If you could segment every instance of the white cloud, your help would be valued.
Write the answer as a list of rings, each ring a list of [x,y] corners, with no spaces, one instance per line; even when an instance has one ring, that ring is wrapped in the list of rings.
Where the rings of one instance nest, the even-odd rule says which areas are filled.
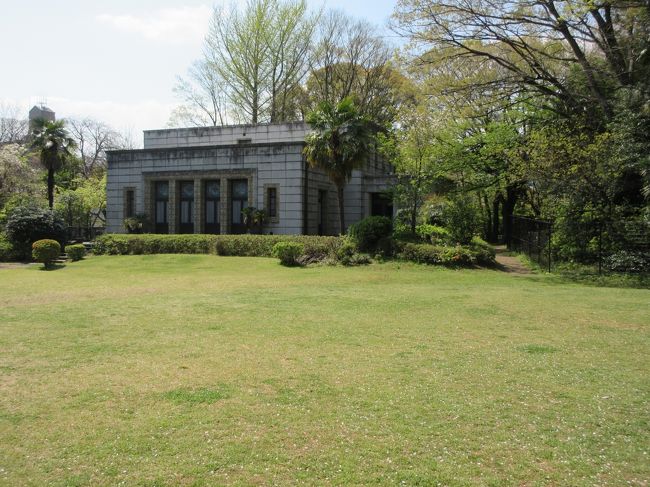
[[[135,15],[131,14],[116,15],[110,14],[102,14],[97,16],[97,20],[122,31],[136,33],[148,40],[173,44],[201,44],[207,31],[212,9],[206,5],[200,5],[195,7],[188,6],[172,8],[164,8],[148,14]]]

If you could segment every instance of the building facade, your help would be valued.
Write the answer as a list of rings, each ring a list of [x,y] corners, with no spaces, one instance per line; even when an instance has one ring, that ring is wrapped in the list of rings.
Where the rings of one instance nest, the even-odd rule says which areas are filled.
[[[330,235],[339,233],[338,202],[336,188],[323,171],[309,167],[303,154],[308,127],[305,123],[290,123],[160,130],[144,131],[144,149],[108,151],[107,192],[107,232],[124,233],[124,218],[145,214],[154,233],[243,233],[247,231],[242,214],[243,208],[252,207],[265,210],[267,217],[262,233]],[[393,207],[385,192],[393,185],[392,168],[378,157],[370,157],[364,168],[354,172],[345,190],[345,223],[349,225],[371,214],[392,215]]]

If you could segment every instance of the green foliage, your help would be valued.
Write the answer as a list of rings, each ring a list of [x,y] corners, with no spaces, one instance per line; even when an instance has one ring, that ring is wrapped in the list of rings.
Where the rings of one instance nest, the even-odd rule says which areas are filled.
[[[476,258],[476,262],[481,265],[485,265],[487,266],[495,264],[495,260],[496,252],[493,246],[483,240],[479,237],[473,237],[471,241],[469,246],[471,250],[475,253]]]
[[[416,233],[421,240],[425,242],[440,245],[448,244],[451,243],[451,233],[445,228],[440,226],[428,224],[421,224],[416,227]]]
[[[46,239],[52,239],[64,243],[66,232],[64,222],[51,210],[35,206],[22,206],[14,208],[8,216],[5,230],[7,237],[12,244],[17,253],[17,257],[23,259],[28,259],[31,254],[31,244],[37,240]]]
[[[146,214],[142,213],[143,214],[136,214],[135,216],[124,219],[123,223],[127,233],[132,234],[140,234],[144,233],[149,226],[150,222],[149,218]]]
[[[444,246],[425,244],[402,243],[398,257],[401,259],[419,263],[432,265],[459,266],[490,265],[494,264],[494,253],[481,248],[462,246]]]
[[[480,217],[476,207],[467,195],[456,195],[445,208],[443,212],[443,218],[452,240],[457,243],[464,244],[469,244],[474,236],[476,236],[480,228]]]
[[[317,109],[308,115],[307,120],[313,130],[307,137],[304,153],[309,164],[326,172],[331,180],[337,187],[339,210],[340,233],[345,234],[343,191],[345,185],[350,178],[353,170],[359,168],[365,161],[370,150],[371,143],[374,139],[371,121],[366,117],[360,114],[351,98],[346,98],[335,105],[327,101],[320,103]]]
[[[13,246],[4,233],[0,233],[0,262],[8,262],[14,260],[16,255]]]
[[[65,251],[70,259],[73,261],[77,261],[82,260],[86,253],[86,249],[84,245],[80,244],[73,245],[68,245],[65,247]]]
[[[604,267],[612,272],[635,273],[650,273],[650,252],[630,251],[626,251],[622,250],[615,253],[608,257],[604,261]]]
[[[122,255],[157,254],[168,253],[175,254],[214,254],[226,256],[273,257],[273,246],[279,242],[296,242],[304,245],[304,253],[314,260],[322,260],[330,256],[336,255],[337,250],[342,244],[342,239],[338,237],[316,236],[258,235],[210,235],[192,234],[180,235],[142,234],[138,235],[116,234],[105,234],[96,239],[93,251],[97,254]]]
[[[285,266],[294,266],[298,265],[298,258],[304,254],[305,248],[302,243],[286,241],[284,242],[279,242],[274,245],[272,249],[272,255],[280,260],[280,263]]]
[[[354,242],[360,251],[372,251],[376,249],[379,240],[390,236],[392,232],[392,222],[390,218],[381,216],[370,216],[363,219],[357,223],[350,226],[348,230],[348,234],[352,242]]]
[[[33,122],[34,123],[31,144],[31,148],[37,153],[41,163],[48,172],[47,184],[48,200],[50,209],[54,208],[54,187],[55,183],[54,176],[56,172],[63,167],[66,161],[72,157],[75,143],[65,128],[65,123],[63,120],[57,121],[47,121],[43,119],[38,119]]]
[[[57,241],[49,239],[36,240],[32,245],[32,256],[35,261],[43,263],[46,268],[50,267],[51,263],[61,254],[61,245]]]

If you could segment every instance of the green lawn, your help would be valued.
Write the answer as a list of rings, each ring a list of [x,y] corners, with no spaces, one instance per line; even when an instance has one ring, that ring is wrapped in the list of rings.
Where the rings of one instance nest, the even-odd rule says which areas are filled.
[[[0,485],[362,485],[648,485],[650,473],[650,291],[560,284],[544,276],[515,276],[488,270],[457,271],[392,263],[358,268],[282,268],[275,260],[205,256],[94,257],[48,273],[36,267],[0,270]]]

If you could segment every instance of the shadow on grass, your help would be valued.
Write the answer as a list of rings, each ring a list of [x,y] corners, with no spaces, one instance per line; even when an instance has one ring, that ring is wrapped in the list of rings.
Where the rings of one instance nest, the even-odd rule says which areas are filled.
[[[66,267],[66,265],[64,264],[58,263],[56,264],[52,264],[48,266],[43,266],[39,267],[40,272],[41,271],[54,271],[62,269]]]

